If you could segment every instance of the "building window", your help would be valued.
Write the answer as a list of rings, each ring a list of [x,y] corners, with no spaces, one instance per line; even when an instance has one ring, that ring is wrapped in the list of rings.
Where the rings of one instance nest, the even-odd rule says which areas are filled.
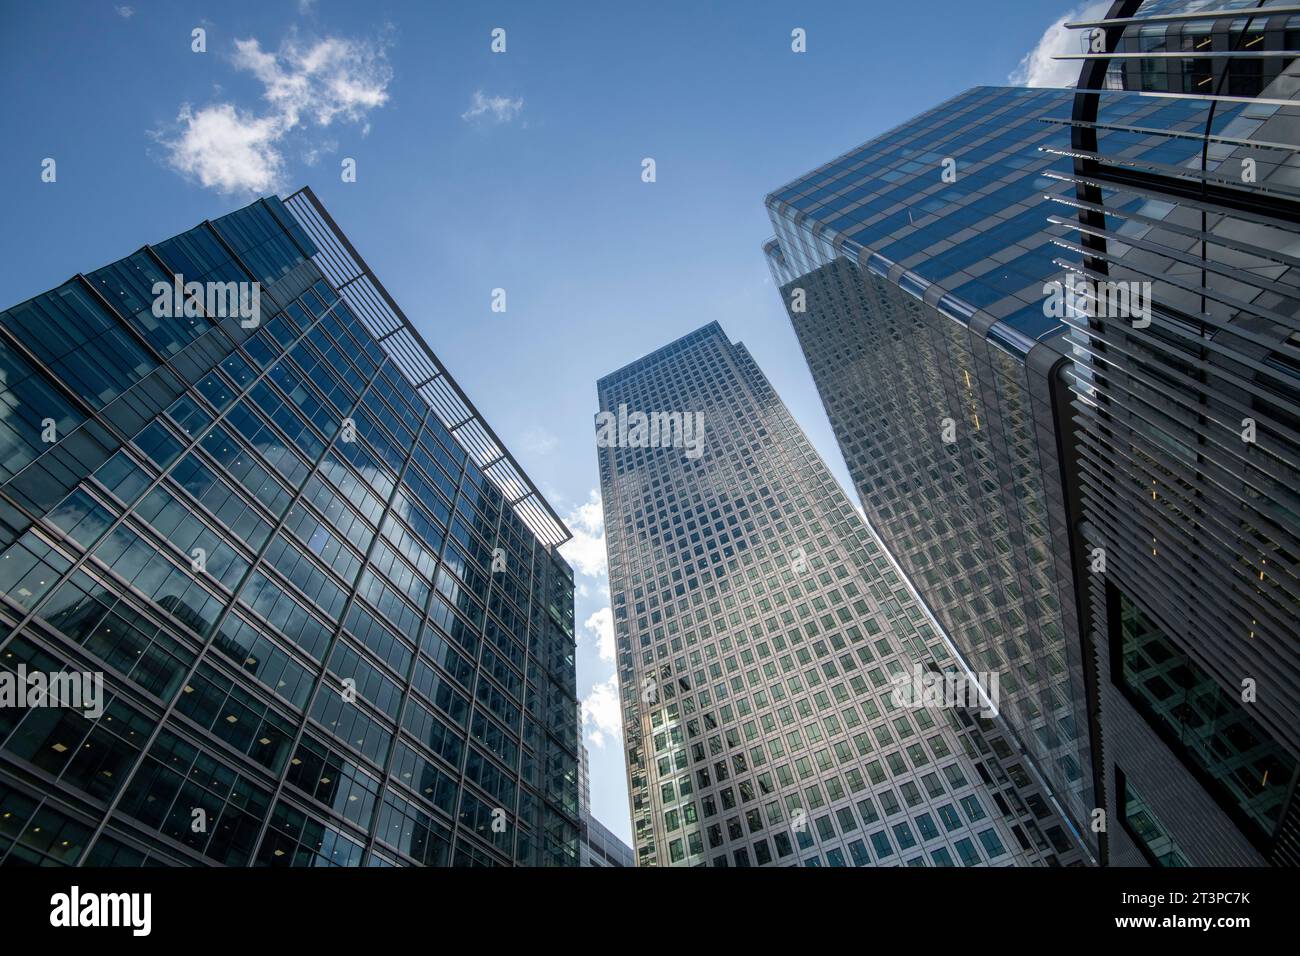
[[[1156,867],[1186,867],[1191,865],[1180,849],[1157,819],[1149,806],[1131,786],[1122,770],[1117,766],[1115,770],[1117,802],[1121,812],[1121,822],[1124,829],[1133,840],[1149,863]]]
[[[1112,676],[1117,686],[1218,802],[1258,844],[1269,844],[1278,827],[1296,768],[1295,760],[1260,726],[1237,695],[1223,688],[1213,677],[1179,648],[1178,644],[1124,594],[1111,585],[1109,602],[1112,649]]]

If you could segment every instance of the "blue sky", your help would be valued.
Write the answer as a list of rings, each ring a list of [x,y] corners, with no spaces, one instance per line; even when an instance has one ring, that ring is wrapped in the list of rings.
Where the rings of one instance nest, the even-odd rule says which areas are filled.
[[[309,183],[522,464],[579,536],[567,553],[578,572],[578,670],[597,817],[627,840],[630,832],[617,709],[608,606],[592,425],[596,378],[713,319],[751,351],[845,488],[848,478],[801,354],[764,265],[760,244],[770,235],[762,200],[767,192],[966,88],[1016,79],[1040,86],[1069,82],[1041,53],[1060,39],[1052,25],[1071,9],[1068,0],[932,0],[922,3],[865,2],[457,3],[134,0],[36,3],[0,0],[0,203],[10,227],[0,231],[0,307],[6,307],[90,269],[265,195]],[[807,53],[791,52],[791,30],[806,30]],[[491,30],[506,29],[506,52],[491,53]],[[56,159],[57,181],[41,182],[41,162]],[[340,181],[344,158],[356,160],[356,182]],[[495,288],[506,289],[506,313],[490,310]],[[206,53],[192,51],[192,30],[205,29]],[[657,163],[654,184],[640,178],[646,156]]]

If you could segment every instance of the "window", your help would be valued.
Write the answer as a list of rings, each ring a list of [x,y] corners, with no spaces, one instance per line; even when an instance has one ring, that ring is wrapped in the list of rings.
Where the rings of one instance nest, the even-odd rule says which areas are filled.
[[[955,845],[959,856],[964,866],[977,866],[980,862],[980,857],[972,842],[968,838],[963,838],[957,841]]]
[[[1116,793],[1123,829],[1133,840],[1148,862],[1154,867],[1186,867],[1191,865],[1180,849],[1157,819],[1151,809],[1131,786],[1122,770],[1117,766],[1115,770]]]
[[[1127,596],[1112,585],[1108,588],[1108,617],[1111,623],[1113,681],[1210,793],[1265,853],[1277,830],[1296,768],[1295,760],[1274,741],[1247,710],[1237,695],[1226,690]]]
[[[1005,853],[1005,849],[995,830],[991,828],[980,832],[978,836],[990,858],[995,858]]]

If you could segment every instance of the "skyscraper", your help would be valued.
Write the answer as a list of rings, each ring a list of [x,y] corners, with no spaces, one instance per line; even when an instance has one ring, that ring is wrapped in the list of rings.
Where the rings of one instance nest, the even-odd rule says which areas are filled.
[[[1300,20],[1293,4],[1120,0],[1103,19],[1077,25],[1083,68],[1069,126],[1069,192],[1058,197],[1055,219],[1071,228],[1061,247],[1060,263],[1097,285],[1150,289],[1150,322],[1132,322],[1088,308],[1069,319],[1078,367],[1073,409],[1078,457],[1079,524],[1089,559],[1085,622],[1098,657],[1106,806],[1113,860],[1124,865],[1300,865],[1300,807],[1296,793],[1300,749],[1300,370],[1300,99]]]
[[[103,677],[102,715],[63,695],[0,710],[0,862],[39,865],[577,865],[578,810],[572,571],[555,551],[569,534],[309,189],[285,199],[264,199],[62,285],[0,314],[3,409],[0,438],[0,677],[10,689],[32,674]],[[220,317],[227,294],[259,307]]]
[[[1300,20],[1282,3],[1120,0],[1102,20],[1079,24],[1079,91],[973,89],[773,193],[766,200],[776,233],[765,251],[868,516],[972,667],[1005,667],[1017,677],[1004,709],[1007,724],[1100,859],[1123,865],[1251,865],[1300,863],[1297,764],[1300,511],[1294,498],[1300,459],[1300,324],[1297,320],[1296,68]]]
[[[1095,857],[1101,850],[1092,823],[1096,786],[1090,743],[1090,652],[1080,642],[1071,526],[1064,498],[1059,436],[1068,433],[1068,371],[1072,364],[1065,320],[1044,307],[1044,283],[1060,277],[1057,240],[1068,229],[1050,222],[1052,195],[1067,192],[1068,159],[1046,150],[1067,147],[1071,95],[1063,90],[978,88],[962,94],[773,192],[765,201],[777,236],[765,245],[766,255],[868,519],[972,669],[1002,674],[1002,727],[1007,747],[1043,776]]]
[[[959,708],[918,706],[896,690],[918,668],[957,669],[943,638],[745,349],[712,323],[600,379],[597,439],[635,843],[639,865],[1004,865],[1078,862],[1082,858],[1038,788],[1010,751],[991,742],[992,723]]]

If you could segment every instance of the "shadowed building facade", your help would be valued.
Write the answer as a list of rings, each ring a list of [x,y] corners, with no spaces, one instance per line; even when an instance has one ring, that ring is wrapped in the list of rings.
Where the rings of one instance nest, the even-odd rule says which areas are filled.
[[[1300,865],[1300,808],[1295,795],[1300,757],[1300,164],[1300,17],[1291,3],[1157,1],[1114,3],[1103,20],[1077,25],[1083,68],[1070,122],[1068,194],[1062,196],[1054,220],[1070,227],[1059,262],[1095,282],[1151,283],[1153,307],[1150,325],[1118,321],[1087,309],[1069,320],[1079,366],[1074,399],[1082,535],[1088,553],[1105,555],[1105,569],[1089,575],[1084,617],[1098,655],[1103,767],[1113,863],[1131,865]]]

